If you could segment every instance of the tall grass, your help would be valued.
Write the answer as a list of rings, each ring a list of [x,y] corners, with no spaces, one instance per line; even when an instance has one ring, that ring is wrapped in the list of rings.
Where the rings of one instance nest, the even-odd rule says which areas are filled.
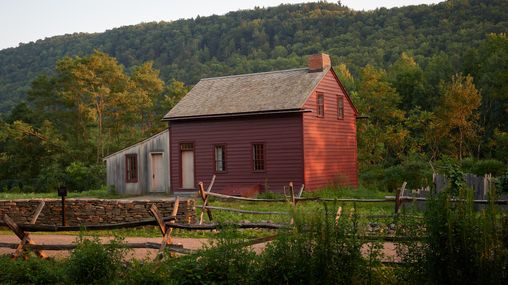
[[[429,200],[424,216],[423,224],[413,223],[406,220],[402,232],[412,238],[399,246],[399,253],[402,257],[404,273],[400,275],[401,280],[424,284],[508,284],[508,229],[507,217],[492,203],[483,209],[475,211],[472,190],[461,187],[456,196],[451,189],[442,193],[436,194]],[[458,198],[462,201],[452,202],[450,198]]]
[[[350,218],[346,216],[335,223],[334,219],[335,213],[330,212],[325,206],[324,211],[310,215],[295,215],[295,228],[282,234],[273,242],[269,244],[261,256],[259,268],[255,280],[261,284],[350,284],[368,280],[372,277],[373,272],[368,259],[364,258],[361,253],[362,243],[361,238],[358,233],[358,228],[355,215]],[[374,250],[371,254],[378,254]]]

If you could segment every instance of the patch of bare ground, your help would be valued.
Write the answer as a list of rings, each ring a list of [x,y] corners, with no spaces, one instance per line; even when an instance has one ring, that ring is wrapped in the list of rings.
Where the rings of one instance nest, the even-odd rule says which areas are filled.
[[[77,236],[67,235],[42,235],[32,234],[31,237],[37,244],[66,244],[75,243],[78,238]],[[181,238],[175,237],[173,240],[173,244],[182,245],[184,248],[194,250],[201,249],[203,246],[208,245],[210,240],[205,238]],[[126,258],[127,260],[134,259],[143,259],[147,258],[151,259],[155,257],[158,250],[154,249],[133,249],[128,251]],[[383,257],[383,261],[397,261],[398,259],[396,255],[395,244],[391,242],[385,242],[382,251]],[[135,243],[144,243],[149,242],[160,243],[161,238],[133,237],[126,237],[124,242]],[[45,250],[49,257],[58,258],[64,258],[70,256],[70,251],[66,250]],[[9,243],[18,243],[19,239],[14,235],[0,235],[0,242]],[[263,243],[252,246],[252,247],[258,254],[262,252],[267,243]],[[16,250],[8,248],[0,248],[0,254],[11,254]],[[362,254],[367,255],[369,250],[368,243],[362,247]],[[100,237],[100,240],[104,243],[106,243],[113,239],[113,237]]]

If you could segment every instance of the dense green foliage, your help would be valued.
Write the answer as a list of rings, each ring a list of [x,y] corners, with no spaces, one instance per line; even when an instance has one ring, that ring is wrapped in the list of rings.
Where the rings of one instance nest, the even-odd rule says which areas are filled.
[[[134,67],[129,75],[114,58],[97,51],[86,57],[66,57],[57,62],[53,76],[41,75],[34,80],[28,93],[28,103],[19,103],[4,120],[0,120],[0,180],[1,189],[21,188],[25,192],[35,191],[39,192],[50,191],[64,183],[73,191],[83,191],[99,188],[105,179],[105,171],[102,160],[106,155],[159,131],[166,126],[159,121],[162,113],[170,109],[189,89],[180,82],[174,80],[167,86],[159,79],[159,71],[153,68],[150,62]]]
[[[433,5],[423,5],[363,12],[351,10],[338,4],[320,2],[232,12],[225,15],[123,27],[98,34],[78,34],[55,37],[0,51],[0,175],[1,189],[17,187],[25,191],[49,191],[63,182],[80,191],[96,188],[104,178],[99,165],[103,157],[152,134],[165,126],[158,121],[200,78],[306,66],[306,55],[319,52],[330,53],[334,67],[361,115],[367,115],[369,120],[358,120],[359,165],[363,182],[368,186],[391,191],[406,180],[411,188],[429,185],[432,164],[446,157],[459,161],[468,170],[479,175],[489,172],[495,175],[506,174],[508,159],[508,39],[508,7],[503,0],[452,0]]]
[[[464,57],[470,48],[477,48],[487,33],[500,33],[508,31],[508,11],[504,0],[475,0],[457,1],[453,0],[434,5],[423,5],[389,9],[382,8],[372,11],[355,11],[333,3],[313,3],[297,5],[283,5],[276,7],[232,12],[222,16],[201,17],[170,22],[147,23],[119,28],[96,34],[74,34],[49,38],[0,51],[0,110],[6,111],[22,99],[32,80],[41,72],[51,72],[56,62],[64,56],[85,56],[97,49],[112,56],[129,69],[146,61],[153,60],[156,68],[161,70],[161,78],[167,82],[173,78],[192,85],[204,77],[300,67],[305,61],[304,57],[310,54],[323,51],[330,53],[335,63],[344,63],[356,74],[367,64],[385,68],[397,60],[402,52],[409,52],[423,68],[429,67],[432,76],[431,84],[436,85],[444,78],[461,69]],[[421,86],[415,86],[411,93],[417,97],[422,90]],[[420,102],[426,98],[411,98],[409,102]],[[486,82],[494,79],[487,77],[482,79]],[[488,55],[479,55],[488,60]]]
[[[99,238],[92,239],[88,239],[81,237],[75,250],[74,249],[72,254],[65,265],[66,267],[67,278],[74,284],[109,284],[113,280],[114,280],[121,270],[121,262],[123,259],[124,250],[120,247],[120,240],[115,240],[106,246],[101,245]]]

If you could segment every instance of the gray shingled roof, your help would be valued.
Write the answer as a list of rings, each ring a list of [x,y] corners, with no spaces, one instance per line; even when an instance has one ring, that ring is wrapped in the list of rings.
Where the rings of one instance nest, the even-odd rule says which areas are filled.
[[[309,73],[307,68],[296,69],[239,75],[201,79],[179,103],[165,115],[164,120],[176,118],[257,112],[264,112],[288,110],[301,109],[312,91],[329,69]]]

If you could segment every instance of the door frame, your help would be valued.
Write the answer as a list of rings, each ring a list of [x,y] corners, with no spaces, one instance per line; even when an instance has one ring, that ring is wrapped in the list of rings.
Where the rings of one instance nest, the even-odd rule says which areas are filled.
[[[162,165],[163,166],[162,173],[164,173],[166,169],[165,170],[166,167],[164,165],[164,158],[165,156],[164,151],[152,151],[154,152],[149,152],[150,160],[149,174],[152,174],[152,176],[153,177],[153,156],[154,154],[158,155],[160,154],[161,155],[161,159]],[[152,178],[151,179],[149,175],[149,186],[148,192],[151,193],[164,193],[168,190],[164,188],[165,184],[164,176],[163,175],[162,183],[161,187],[162,191],[152,191],[152,186],[153,178]]]
[[[193,141],[182,141],[178,143],[179,159],[179,188],[182,190],[195,190],[196,188],[196,149],[195,142]],[[192,144],[193,148],[192,147],[193,157],[193,165],[194,187],[192,188],[184,188],[183,185],[183,161],[182,154],[183,152],[181,148],[182,144]]]

